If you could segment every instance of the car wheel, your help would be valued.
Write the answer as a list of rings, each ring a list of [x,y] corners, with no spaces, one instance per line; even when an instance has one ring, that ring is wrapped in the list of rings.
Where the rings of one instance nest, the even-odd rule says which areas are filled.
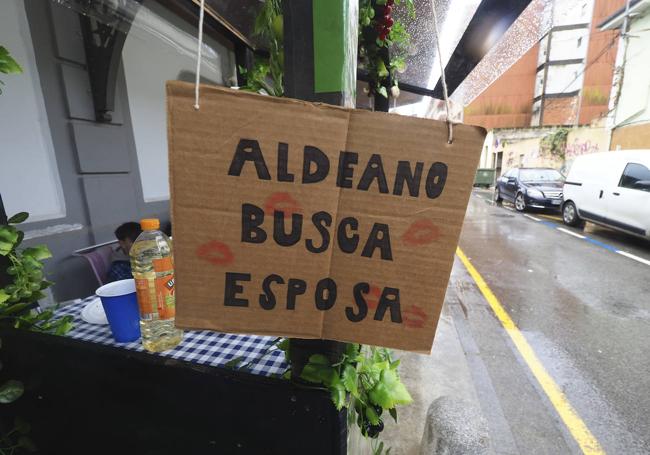
[[[583,223],[578,214],[577,209],[575,205],[572,201],[568,201],[563,205],[562,212],[562,216],[564,224],[571,226],[577,226]]]
[[[503,200],[500,193],[500,191],[498,185],[495,189],[494,202],[498,204],[502,202]]]
[[[516,194],[515,201],[515,207],[517,211],[522,212],[526,210],[526,205],[523,193],[520,192]]]

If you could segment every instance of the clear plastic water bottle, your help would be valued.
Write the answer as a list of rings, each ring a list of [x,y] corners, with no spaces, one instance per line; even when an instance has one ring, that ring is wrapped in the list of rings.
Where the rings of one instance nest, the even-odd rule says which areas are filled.
[[[143,347],[150,352],[159,352],[173,348],[181,342],[183,334],[181,330],[175,327],[175,289],[173,259],[170,240],[164,233],[159,230],[160,224],[159,219],[143,219],[140,224],[143,230],[131,247],[130,254],[133,275],[135,279],[137,296],[140,313],[140,322]]]

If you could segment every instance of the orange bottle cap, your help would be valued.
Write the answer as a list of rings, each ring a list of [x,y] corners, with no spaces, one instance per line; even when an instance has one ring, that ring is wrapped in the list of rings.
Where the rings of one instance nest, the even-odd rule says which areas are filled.
[[[159,219],[151,218],[149,219],[142,219],[140,222],[141,228],[144,230],[154,230],[159,229],[160,225],[160,223]]]

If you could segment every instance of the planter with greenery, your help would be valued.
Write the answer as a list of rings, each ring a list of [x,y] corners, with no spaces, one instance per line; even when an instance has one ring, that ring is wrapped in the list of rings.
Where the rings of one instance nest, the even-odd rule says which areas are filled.
[[[0,328],[19,328],[60,335],[64,334],[72,328],[72,316],[66,316],[55,320],[53,308],[41,311],[36,310],[38,300],[45,297],[44,291],[54,283],[44,278],[43,261],[52,256],[46,245],[20,248],[25,234],[16,226],[26,221],[29,216],[27,212],[20,212],[9,218],[6,223],[0,225]],[[16,455],[20,453],[36,451],[36,447],[27,435],[30,431],[30,425],[19,417],[11,419],[3,413],[0,419],[0,455]],[[11,378],[7,378],[4,371],[0,371],[0,406],[12,403],[21,397],[24,392],[24,386],[21,381]],[[0,46],[0,73],[7,74],[21,73],[22,69],[5,47]],[[0,79],[0,85],[4,84]]]

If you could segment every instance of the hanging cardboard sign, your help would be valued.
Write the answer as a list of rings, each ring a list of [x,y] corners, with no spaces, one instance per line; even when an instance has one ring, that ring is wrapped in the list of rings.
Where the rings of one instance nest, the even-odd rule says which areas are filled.
[[[430,351],[485,133],[483,129],[460,125],[454,127],[454,144],[447,144],[447,126],[443,122],[327,106],[206,86],[201,89],[200,111],[193,108],[194,85],[168,82],[168,126],[177,303],[176,325],[186,328],[358,342],[423,352]]]

